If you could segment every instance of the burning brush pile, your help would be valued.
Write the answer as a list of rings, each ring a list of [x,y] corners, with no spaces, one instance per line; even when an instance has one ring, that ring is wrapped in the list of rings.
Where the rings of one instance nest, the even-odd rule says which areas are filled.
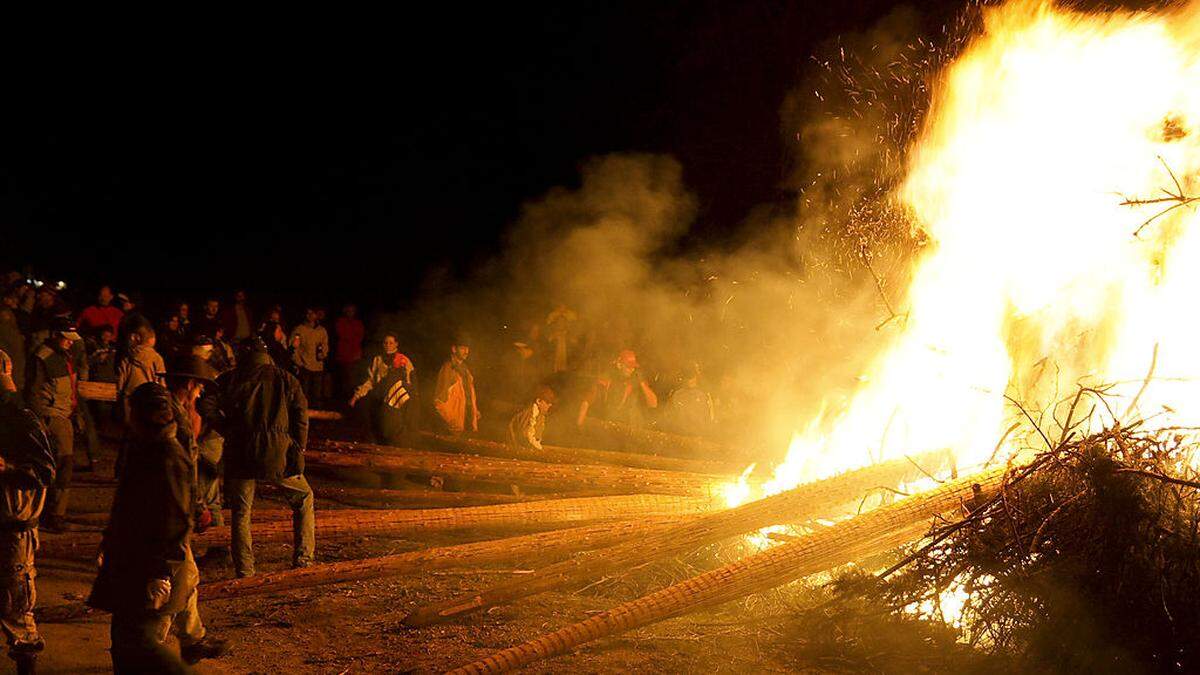
[[[797,639],[789,650],[802,662],[860,670],[906,671],[914,667],[1010,672],[1013,668],[1070,672],[1194,672],[1200,668],[1200,513],[1200,483],[1193,468],[1198,446],[1175,431],[1148,432],[1117,427],[1043,451],[1023,468],[1013,473],[989,499],[964,504],[966,516],[935,527],[923,544],[904,551],[902,560],[876,575],[850,571],[831,584],[827,603],[800,611],[786,632]]]

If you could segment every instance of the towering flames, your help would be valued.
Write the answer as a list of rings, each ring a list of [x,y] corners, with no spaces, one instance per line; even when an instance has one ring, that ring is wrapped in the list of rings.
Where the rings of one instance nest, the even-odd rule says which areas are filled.
[[[1163,13],[1082,14],[1030,2],[1015,2],[986,12],[983,32],[940,77],[926,126],[911,154],[908,175],[897,196],[911,210],[928,241],[907,293],[908,319],[890,347],[876,359],[848,408],[814,420],[794,437],[786,462],[777,469],[772,491],[886,457],[919,450],[954,448],[963,466],[987,457],[1015,412],[1004,396],[1021,401],[1029,411],[1064,414],[1054,403],[1074,393],[1078,385],[1116,384],[1108,401],[1119,418],[1137,397],[1132,416],[1151,418],[1156,424],[1200,423],[1200,223],[1190,205],[1179,206],[1137,231],[1148,218],[1177,203],[1166,191],[1185,198],[1200,188],[1200,21],[1197,3]],[[1131,198],[1163,200],[1152,204],[1121,204]],[[1152,362],[1155,378],[1138,399]]]

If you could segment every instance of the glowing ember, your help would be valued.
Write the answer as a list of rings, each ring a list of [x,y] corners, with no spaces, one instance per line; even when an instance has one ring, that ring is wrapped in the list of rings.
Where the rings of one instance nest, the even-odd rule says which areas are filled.
[[[908,176],[896,197],[912,212],[928,245],[916,264],[903,308],[909,313],[890,346],[875,359],[849,407],[804,424],[767,489],[772,492],[906,452],[953,447],[963,468],[986,459],[1016,413],[1004,397],[1019,401],[1036,416],[1045,410],[1044,430],[1057,436],[1077,387],[1110,384],[1108,408],[1088,400],[1076,414],[1098,422],[1147,418],[1153,426],[1200,423],[1200,351],[1194,346],[1200,323],[1194,304],[1200,284],[1200,231],[1190,204],[1145,221],[1196,193],[1200,157],[1200,13],[1195,5],[1173,12],[1081,14],[1027,1],[986,10],[985,30],[939,78],[927,123],[910,154]],[[1154,380],[1141,392],[1151,366]]]

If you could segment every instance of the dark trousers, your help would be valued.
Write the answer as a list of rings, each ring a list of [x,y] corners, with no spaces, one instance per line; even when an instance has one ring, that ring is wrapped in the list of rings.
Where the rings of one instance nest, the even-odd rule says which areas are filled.
[[[324,409],[324,388],[325,375],[324,371],[315,371],[299,368],[299,378],[302,389],[308,402],[309,409]]]
[[[47,416],[43,420],[55,449],[57,469],[55,483],[48,492],[46,510],[51,516],[60,517],[65,515],[68,506],[74,467],[74,429],[71,419],[66,417]]]

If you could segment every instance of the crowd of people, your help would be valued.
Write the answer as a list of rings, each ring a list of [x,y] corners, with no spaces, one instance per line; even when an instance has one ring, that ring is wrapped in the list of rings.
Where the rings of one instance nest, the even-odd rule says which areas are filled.
[[[328,331],[324,308],[306,307],[302,322],[288,330],[278,304],[256,313],[241,290],[227,302],[207,297],[197,315],[182,301],[152,321],[132,295],[101,286],[92,302],[76,312],[64,299],[61,286],[32,282],[16,273],[6,275],[0,314],[0,489],[0,624],[20,673],[31,673],[42,645],[32,614],[34,562],[38,528],[55,533],[75,529],[67,518],[73,472],[95,470],[102,425],[118,429],[117,488],[101,546],[100,565],[89,604],[112,613],[112,661],[116,672],[187,672],[190,663],[225,652],[224,643],[207,635],[195,600],[200,571],[190,545],[191,534],[222,523],[221,506],[232,510],[230,548],[210,548],[202,560],[230,560],[237,577],[256,574],[250,524],[256,484],[270,482],[291,506],[294,521],[293,566],[306,567],[314,561],[314,497],[303,471],[310,409],[361,410],[370,436],[382,444],[407,445],[419,427],[451,434],[476,434],[482,419],[476,377],[471,368],[472,341],[464,335],[454,336],[429,390],[419,387],[415,362],[402,351],[398,333],[380,330],[376,349],[366,346],[367,330],[354,304],[346,304]],[[511,342],[503,357],[506,396],[513,399],[505,431],[509,444],[541,451],[548,418],[571,387],[573,310],[558,306],[528,340]],[[570,421],[582,428],[591,416],[637,425],[652,419],[703,428],[714,422],[713,398],[699,388],[699,367],[690,367],[661,410],[659,396],[631,349],[621,349],[578,391]],[[109,383],[117,394],[112,404],[80,395],[85,382]],[[180,641],[178,654],[165,646],[170,634]],[[76,459],[77,438],[82,439],[83,458]]]

